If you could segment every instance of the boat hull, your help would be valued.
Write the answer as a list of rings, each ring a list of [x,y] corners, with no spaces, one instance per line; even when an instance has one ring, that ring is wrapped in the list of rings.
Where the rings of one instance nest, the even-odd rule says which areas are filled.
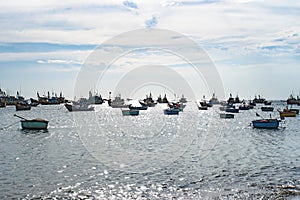
[[[281,118],[288,117],[296,117],[297,113],[296,115],[296,112],[292,111],[293,112],[280,112],[280,116]]]
[[[252,124],[254,128],[265,129],[277,129],[279,125],[279,121],[276,119],[265,119],[261,120],[256,120],[252,121]]]
[[[16,107],[16,111],[29,110],[31,110],[31,106],[30,105],[26,105],[16,104],[15,107]]]
[[[274,108],[272,107],[261,107],[261,110],[265,112],[273,112]]]
[[[72,112],[81,111],[94,111],[94,107],[82,107],[74,105],[69,104],[65,104],[65,106],[68,110],[68,111]]]
[[[228,108],[224,111],[231,113],[239,113],[239,109],[232,108]]]
[[[208,110],[208,107],[206,106],[198,106],[198,109],[201,110]]]
[[[234,118],[234,114],[222,113],[220,113],[220,118],[225,119],[230,119]]]
[[[178,115],[179,113],[179,109],[175,109],[169,110],[171,109],[165,109],[164,112],[165,115]]]
[[[139,110],[122,110],[122,115],[125,116],[135,116],[139,115]]]
[[[48,125],[48,121],[31,120],[23,120],[22,119],[21,124],[22,129],[40,130],[44,130],[47,129]]]

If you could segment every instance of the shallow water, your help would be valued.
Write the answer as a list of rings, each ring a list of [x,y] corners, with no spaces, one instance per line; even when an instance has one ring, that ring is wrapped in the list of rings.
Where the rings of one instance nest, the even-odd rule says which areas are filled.
[[[299,115],[295,118],[286,118],[283,128],[276,130],[261,130],[253,129],[250,125],[251,120],[256,119],[255,112],[259,112],[262,116],[269,117],[269,113],[263,113],[258,110],[242,111],[235,115],[235,119],[218,119],[218,105],[207,111],[199,111],[193,103],[188,103],[186,109],[178,116],[163,116],[162,106],[150,108],[146,111],[141,111],[139,116],[122,116],[120,109],[113,109],[103,105],[97,106],[95,112],[68,112],[63,105],[45,106],[39,106],[29,111],[22,111],[16,112],[14,107],[0,108],[0,199],[25,198],[30,199],[34,198],[101,199],[113,198],[120,199],[172,199],[272,199],[285,198],[289,199],[300,198],[300,150],[299,146],[300,136]],[[3,129],[2,128],[20,120],[12,115],[16,113],[26,118],[44,118],[50,121],[48,131],[21,131],[19,123]],[[284,105],[279,102],[274,106],[281,109]],[[273,117],[278,116],[277,112],[272,112]]]

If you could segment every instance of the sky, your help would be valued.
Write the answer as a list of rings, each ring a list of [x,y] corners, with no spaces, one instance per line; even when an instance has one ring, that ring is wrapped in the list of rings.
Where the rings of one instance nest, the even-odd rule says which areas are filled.
[[[191,0],[187,1],[173,0],[134,1],[104,0],[100,1],[94,0],[79,1],[37,0],[20,1],[14,0],[7,1],[0,0],[0,81],[1,89],[14,96],[17,90],[21,90],[21,94],[26,97],[35,97],[37,90],[41,95],[50,91],[58,94],[62,91],[67,98],[74,99],[74,89],[79,74],[86,61],[99,45],[126,32],[141,29],[149,30],[154,29],[170,30],[181,34],[198,44],[207,54],[216,67],[224,88],[224,94],[227,99],[230,92],[234,96],[238,94],[242,99],[250,99],[259,93],[268,99],[285,99],[292,93],[297,96],[300,92],[300,14],[300,2],[289,0]],[[165,52],[147,51],[145,52],[134,52],[114,61],[106,76],[106,86],[98,82],[89,86],[92,91],[107,96],[109,91],[123,79],[124,73],[133,70],[138,66],[161,64],[168,65],[172,68],[188,82],[192,81],[191,67],[179,56],[169,55]],[[143,93],[150,89],[157,96],[159,92],[164,93],[168,89],[153,85],[142,89]],[[205,80],[201,80],[201,95],[209,96],[213,91],[205,86]],[[75,95],[88,96],[88,91]]]

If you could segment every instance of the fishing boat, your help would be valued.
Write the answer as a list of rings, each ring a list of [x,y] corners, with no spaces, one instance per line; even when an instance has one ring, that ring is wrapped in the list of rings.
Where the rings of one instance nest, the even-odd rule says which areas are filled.
[[[139,110],[132,110],[128,109],[130,110],[127,109],[126,110],[122,110],[122,115],[125,116],[135,116],[139,115]]]
[[[274,108],[275,107],[261,107],[261,110],[265,112],[273,112]]]
[[[49,121],[39,118],[34,119],[30,120],[24,118],[17,115],[13,115],[22,119],[21,121],[21,125],[22,129],[40,130],[44,130],[47,129],[48,125],[48,123]]]
[[[180,100],[178,101],[181,103],[187,103],[187,99],[185,98],[183,94],[182,95],[182,96]]]
[[[150,91],[149,97],[147,94],[146,97],[143,101],[139,101],[140,104],[143,105],[150,107],[154,107],[156,104],[157,103],[153,100],[151,92]]]
[[[292,105],[300,103],[299,102],[299,98],[297,95],[297,99],[291,94],[290,96],[286,101],[288,105]]]
[[[120,94],[114,98],[115,99],[111,101],[110,98],[108,102],[109,106],[111,106],[113,108],[127,108],[130,106],[126,104],[125,103],[124,99],[121,98],[121,94]]]
[[[289,117],[296,117],[297,113],[296,115],[296,112],[292,111],[279,111],[280,117],[280,118]]]
[[[249,110],[250,108],[251,107],[245,104],[244,104],[240,106],[239,105],[239,110]]]
[[[16,105],[15,103],[16,111],[29,110],[31,109],[31,105],[30,105],[26,103],[17,103]]]
[[[212,96],[212,97],[209,101],[209,103],[213,105],[218,104],[220,103],[218,99],[215,94],[214,92]]]
[[[225,119],[230,119],[234,118],[234,114],[226,113],[220,113],[220,118]]]
[[[264,105],[271,105],[273,103],[270,101],[264,101]]]
[[[261,119],[257,120],[253,120],[252,123],[252,124],[254,128],[265,129],[277,129],[279,125],[280,120],[276,119]]]
[[[0,101],[0,108],[5,107],[6,107],[6,102],[1,100]]]
[[[174,109],[170,108],[168,109],[164,109],[164,114],[167,115],[178,115],[179,113],[179,109]]]
[[[262,98],[259,94],[257,99],[256,95],[255,98],[254,97],[253,102],[262,104],[267,100],[264,98]]]
[[[227,108],[226,107],[225,112],[234,113],[239,113],[239,109],[231,107],[232,108]]]
[[[299,109],[295,109],[291,108],[288,110],[291,112],[296,112],[296,114],[299,114]]]
[[[66,103],[64,104],[68,111],[72,112],[77,111],[94,111],[94,107],[90,106],[87,104],[74,104]]]
[[[129,108],[131,110],[147,110],[148,108],[148,106],[146,105],[136,106],[132,106],[130,103]]]
[[[162,103],[168,103],[169,102],[165,93],[163,100],[162,98]]]
[[[208,110],[208,107],[206,106],[201,106],[203,105],[199,106],[198,104],[198,109],[201,110]]]
[[[204,100],[200,102],[200,105],[204,107],[206,106],[207,107],[212,107],[213,105],[213,103],[209,102],[207,104],[206,100]]]

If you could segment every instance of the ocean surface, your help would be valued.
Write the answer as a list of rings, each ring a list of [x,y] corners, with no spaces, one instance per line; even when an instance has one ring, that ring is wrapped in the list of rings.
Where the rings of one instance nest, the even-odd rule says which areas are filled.
[[[0,108],[0,199],[37,199],[41,198],[66,199],[300,199],[300,117],[286,118],[279,130],[258,130],[251,127],[250,122],[257,118],[255,112],[267,118],[270,113],[261,113],[259,104],[254,110],[242,111],[235,115],[235,119],[220,119],[218,105],[207,111],[199,111],[194,103],[189,102],[184,111],[177,116],[163,116],[163,105],[158,105],[145,111],[140,111],[140,116],[122,116],[120,109],[114,109],[104,105],[95,106],[95,112],[68,112],[63,105],[42,106],[34,107],[29,111],[15,111],[15,107]],[[19,119],[13,116],[16,114],[29,119],[42,118],[49,120],[48,131],[29,131],[21,130]],[[278,102],[273,105],[275,109],[284,107],[284,103]],[[278,117],[278,111],[273,111],[271,117]]]

